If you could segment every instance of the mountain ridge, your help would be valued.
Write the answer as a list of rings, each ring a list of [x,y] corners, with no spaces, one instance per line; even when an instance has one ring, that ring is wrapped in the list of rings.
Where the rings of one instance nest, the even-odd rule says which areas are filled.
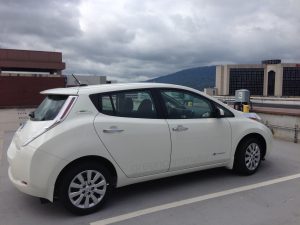
[[[215,80],[216,66],[206,66],[202,67],[196,67],[182,70],[166,75],[161,76],[153,79],[147,80],[147,82],[151,82],[168,83],[173,84],[182,85],[197,89],[201,91],[205,88],[210,87],[214,87],[215,85]]]

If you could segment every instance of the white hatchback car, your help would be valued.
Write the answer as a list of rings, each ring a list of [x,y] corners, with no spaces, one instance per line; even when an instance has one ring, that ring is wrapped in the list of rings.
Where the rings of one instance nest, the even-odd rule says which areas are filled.
[[[103,203],[111,189],[139,182],[161,178],[216,167],[225,167],[247,175],[254,173],[271,148],[272,134],[269,129],[261,123],[244,117],[242,113],[233,109],[211,97],[193,89],[177,85],[150,83],[136,83],[134,84],[115,84],[54,89],[43,91],[45,99],[37,109],[31,114],[31,118],[17,130],[9,147],[7,154],[9,162],[9,177],[13,184],[22,192],[52,201],[56,198],[60,199],[68,210],[78,214],[86,214],[96,211]]]

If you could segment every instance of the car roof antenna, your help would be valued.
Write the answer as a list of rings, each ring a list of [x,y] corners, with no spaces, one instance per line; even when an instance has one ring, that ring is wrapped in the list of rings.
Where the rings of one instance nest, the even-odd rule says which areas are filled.
[[[83,84],[78,80],[74,74],[71,75],[73,76],[75,80],[79,87],[80,86],[89,86],[87,84]]]

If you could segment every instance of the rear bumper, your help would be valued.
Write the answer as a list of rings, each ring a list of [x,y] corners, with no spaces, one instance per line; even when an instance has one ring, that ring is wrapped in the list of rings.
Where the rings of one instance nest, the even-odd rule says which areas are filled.
[[[38,192],[38,190],[37,190],[31,186],[27,183],[25,184],[24,182],[26,181],[19,180],[15,178],[12,172],[12,168],[10,167],[9,166],[8,172],[9,178],[10,180],[17,189],[22,192],[32,196],[39,197],[43,197]]]
[[[7,156],[9,164],[8,174],[10,180],[16,188],[22,192],[33,196],[47,199],[51,201],[53,200],[53,186],[55,185],[50,182],[52,174],[56,167],[58,163],[61,159],[28,145],[24,147],[18,147],[13,140],[7,151]]]
[[[32,157],[35,151],[35,149],[29,146],[23,147],[18,146],[14,140],[13,140],[10,145],[7,152],[7,156],[9,164],[8,174],[10,180],[17,189],[27,194],[38,197],[42,197],[40,192],[35,188],[31,185],[30,179],[31,173],[30,175],[30,170],[32,159]]]

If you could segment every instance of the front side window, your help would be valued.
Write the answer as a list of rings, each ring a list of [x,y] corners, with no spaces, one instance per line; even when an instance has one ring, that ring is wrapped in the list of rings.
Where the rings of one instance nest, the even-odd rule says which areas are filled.
[[[142,118],[157,118],[157,112],[153,100],[149,91],[123,91],[125,92],[107,93],[101,95],[100,100],[100,111],[104,114],[123,117]]]
[[[176,90],[166,90],[161,92],[161,94],[167,111],[167,115],[169,119],[183,119],[204,118],[209,118],[213,117],[213,109],[211,104],[208,100],[201,96],[184,91]]]
[[[67,95],[48,95],[38,107],[34,112],[31,118],[31,120],[36,121],[42,121],[53,120],[58,114],[68,97]]]

